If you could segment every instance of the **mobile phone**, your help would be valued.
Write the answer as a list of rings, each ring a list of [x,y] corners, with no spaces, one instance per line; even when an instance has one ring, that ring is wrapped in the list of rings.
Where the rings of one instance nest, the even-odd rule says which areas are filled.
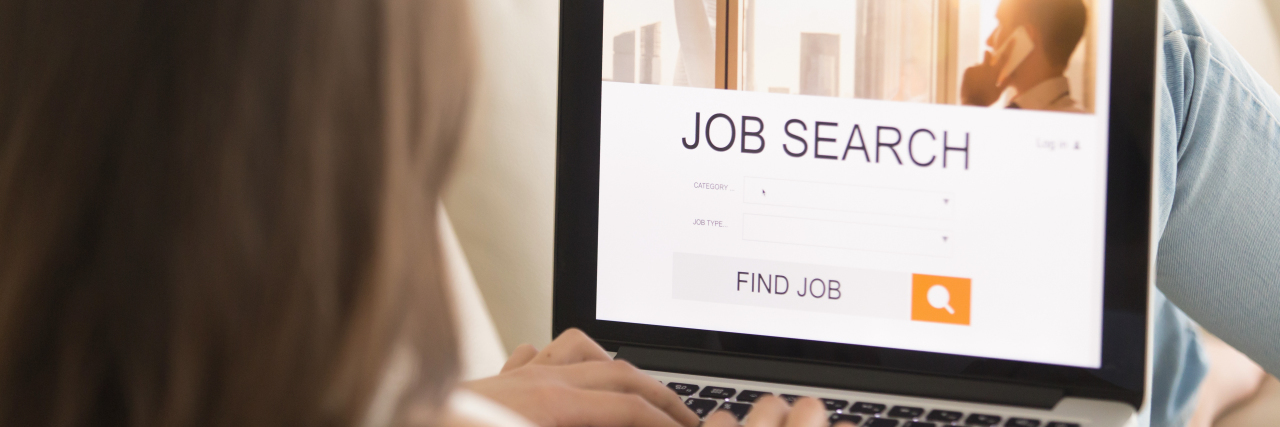
[[[1003,64],[998,66],[1001,68],[997,78],[997,85],[1004,88],[1006,79],[1011,75],[1032,52],[1034,45],[1024,27],[1018,27],[1006,40],[1000,47],[994,55],[995,58],[1006,58]]]

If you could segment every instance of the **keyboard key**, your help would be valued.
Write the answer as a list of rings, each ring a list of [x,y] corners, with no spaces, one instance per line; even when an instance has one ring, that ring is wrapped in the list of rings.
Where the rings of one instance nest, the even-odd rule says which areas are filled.
[[[869,414],[878,414],[884,411],[887,407],[886,405],[866,402],[857,402],[848,408],[848,412],[852,413]]]
[[[864,427],[898,427],[899,421],[893,419],[883,418],[871,418]]]
[[[702,390],[699,396],[704,398],[727,399],[732,397],[737,393],[736,389],[721,387],[708,386]]]
[[[699,418],[703,418],[707,415],[714,409],[717,407],[716,401],[707,399],[690,398],[685,401],[686,406],[694,412]]]
[[[845,400],[840,400],[834,399],[825,398],[821,399],[827,411],[843,410],[848,406],[849,402]]]
[[[801,396],[789,394],[783,394],[779,396],[789,404],[795,404],[793,403],[801,397]]]
[[[982,414],[978,414],[970,414],[968,418],[965,420],[965,424],[973,426],[994,426],[1000,423],[1002,418],[999,416]]]
[[[753,405],[748,403],[726,401],[720,407],[721,410],[725,410],[731,412],[740,422],[749,413]]]
[[[827,421],[831,421],[832,424],[843,421],[854,423],[854,426],[858,426],[859,423],[863,422],[863,418],[861,415],[841,414],[831,414],[831,417],[827,418]]]
[[[836,413],[837,414],[832,414],[829,418],[830,423],[833,425],[838,422],[846,421],[851,423],[856,426],[856,425],[860,424],[863,418],[861,416],[848,414]]]
[[[888,413],[886,416],[898,418],[917,418],[924,414],[923,408],[913,407],[894,406]]]
[[[927,418],[929,421],[950,422],[959,421],[964,415],[960,412],[941,410],[934,410],[929,412]]]
[[[1076,423],[1058,422],[1049,422],[1045,427],[1080,427],[1080,424]]]
[[[1019,418],[1011,418],[1005,423],[1005,427],[1038,427],[1041,425],[1041,421],[1033,419]]]
[[[736,398],[737,401],[751,403],[766,395],[773,395],[769,392],[758,391],[752,390],[743,390]]]
[[[700,387],[696,385],[670,382],[666,386],[671,389],[681,396],[689,396],[696,392]]]
[[[934,423],[926,422],[908,422],[905,427],[936,427],[938,426]]]

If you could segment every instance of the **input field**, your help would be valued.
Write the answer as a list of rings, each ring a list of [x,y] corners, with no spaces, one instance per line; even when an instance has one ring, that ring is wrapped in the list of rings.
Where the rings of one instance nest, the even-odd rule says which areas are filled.
[[[745,214],[742,226],[744,240],[869,251],[932,256],[949,256],[950,237],[948,231],[923,228],[898,227],[858,223],[777,216]]]
[[[865,213],[931,218],[950,217],[952,200],[948,192],[893,189],[826,183],[747,177],[744,183],[744,203]]]

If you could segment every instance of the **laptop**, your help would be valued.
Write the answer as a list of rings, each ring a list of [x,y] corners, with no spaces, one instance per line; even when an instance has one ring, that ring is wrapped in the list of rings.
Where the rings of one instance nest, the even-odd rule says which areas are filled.
[[[580,327],[619,359],[628,360],[674,390],[700,417],[724,409],[744,420],[755,400],[766,394],[822,398],[832,420],[873,427],[986,426],[1136,426],[1148,392],[1149,289],[1152,283],[1152,155],[1158,22],[1154,0],[565,0],[561,2],[553,331]]]

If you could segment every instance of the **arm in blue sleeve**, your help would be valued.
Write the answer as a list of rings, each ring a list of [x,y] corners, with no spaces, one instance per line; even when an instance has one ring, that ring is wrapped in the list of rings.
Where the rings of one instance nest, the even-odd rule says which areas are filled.
[[[1157,159],[1160,170],[1157,186],[1161,233],[1157,258],[1157,285],[1170,301],[1204,327],[1259,363],[1267,372],[1280,375],[1280,120],[1280,96],[1257,75],[1215,30],[1198,18],[1182,0],[1163,0],[1164,29]]]

